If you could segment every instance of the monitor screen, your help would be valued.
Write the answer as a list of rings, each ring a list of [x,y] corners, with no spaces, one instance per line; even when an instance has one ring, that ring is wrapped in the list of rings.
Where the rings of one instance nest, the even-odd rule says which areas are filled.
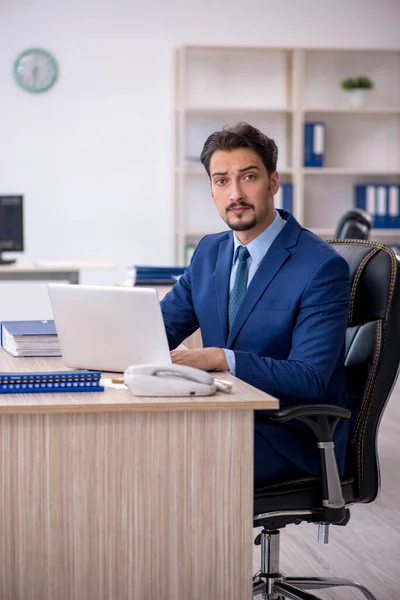
[[[0,196],[0,263],[14,262],[12,261],[3,261],[1,255],[2,251],[23,251],[24,247],[23,242],[23,196],[11,195],[7,196]]]

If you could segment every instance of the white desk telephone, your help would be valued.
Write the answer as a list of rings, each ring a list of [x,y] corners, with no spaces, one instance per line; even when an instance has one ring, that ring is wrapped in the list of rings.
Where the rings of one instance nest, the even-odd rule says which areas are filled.
[[[124,375],[124,381],[133,394],[140,396],[202,396],[214,394],[217,389],[227,393],[231,392],[233,385],[231,382],[214,378],[212,374],[199,369],[183,365],[171,364],[154,365],[149,364],[143,365],[130,366],[126,369]]]

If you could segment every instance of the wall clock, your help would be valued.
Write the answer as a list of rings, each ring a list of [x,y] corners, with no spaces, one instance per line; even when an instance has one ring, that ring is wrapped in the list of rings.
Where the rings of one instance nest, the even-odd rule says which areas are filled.
[[[57,78],[58,72],[58,68],[57,63],[53,56],[48,52],[39,48],[30,48],[20,53],[16,59],[14,65],[14,73],[17,83],[25,90],[36,93],[46,91],[53,85]]]

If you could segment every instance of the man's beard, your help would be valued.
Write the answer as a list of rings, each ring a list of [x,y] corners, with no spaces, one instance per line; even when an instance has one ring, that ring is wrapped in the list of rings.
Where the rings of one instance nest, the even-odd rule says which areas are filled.
[[[242,207],[247,207],[254,211],[254,207],[247,203],[238,201],[233,203],[227,208],[227,212],[225,222],[232,230],[237,231],[246,231],[251,229],[258,223],[257,218],[254,213],[253,216],[249,221],[243,220],[238,219],[235,223],[231,224],[230,219],[230,214],[229,216],[230,209],[237,206]]]
[[[229,227],[231,229],[235,231],[246,231],[252,229],[257,224],[257,220],[256,215],[253,215],[253,218],[249,221],[240,221],[240,220],[234,223],[230,223],[229,218],[226,219],[226,223]]]

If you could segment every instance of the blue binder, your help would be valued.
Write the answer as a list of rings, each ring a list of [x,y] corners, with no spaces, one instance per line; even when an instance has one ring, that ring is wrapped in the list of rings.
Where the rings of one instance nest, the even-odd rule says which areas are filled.
[[[305,122],[304,137],[304,167],[323,167],[324,165],[325,146],[326,126],[324,122]]]
[[[388,228],[400,228],[400,185],[387,185],[388,214],[387,223]]]
[[[291,213],[293,213],[293,184],[289,183],[285,183],[284,185],[283,183],[283,208],[287,211]]]
[[[293,183],[280,183],[280,187],[278,193],[274,196],[274,200],[275,208],[279,209],[280,208],[285,210],[293,214]]]
[[[355,185],[355,203],[356,207],[366,210],[374,219],[374,228],[400,228],[400,212],[399,208],[400,202],[400,186],[387,184],[370,184],[366,185]]]

